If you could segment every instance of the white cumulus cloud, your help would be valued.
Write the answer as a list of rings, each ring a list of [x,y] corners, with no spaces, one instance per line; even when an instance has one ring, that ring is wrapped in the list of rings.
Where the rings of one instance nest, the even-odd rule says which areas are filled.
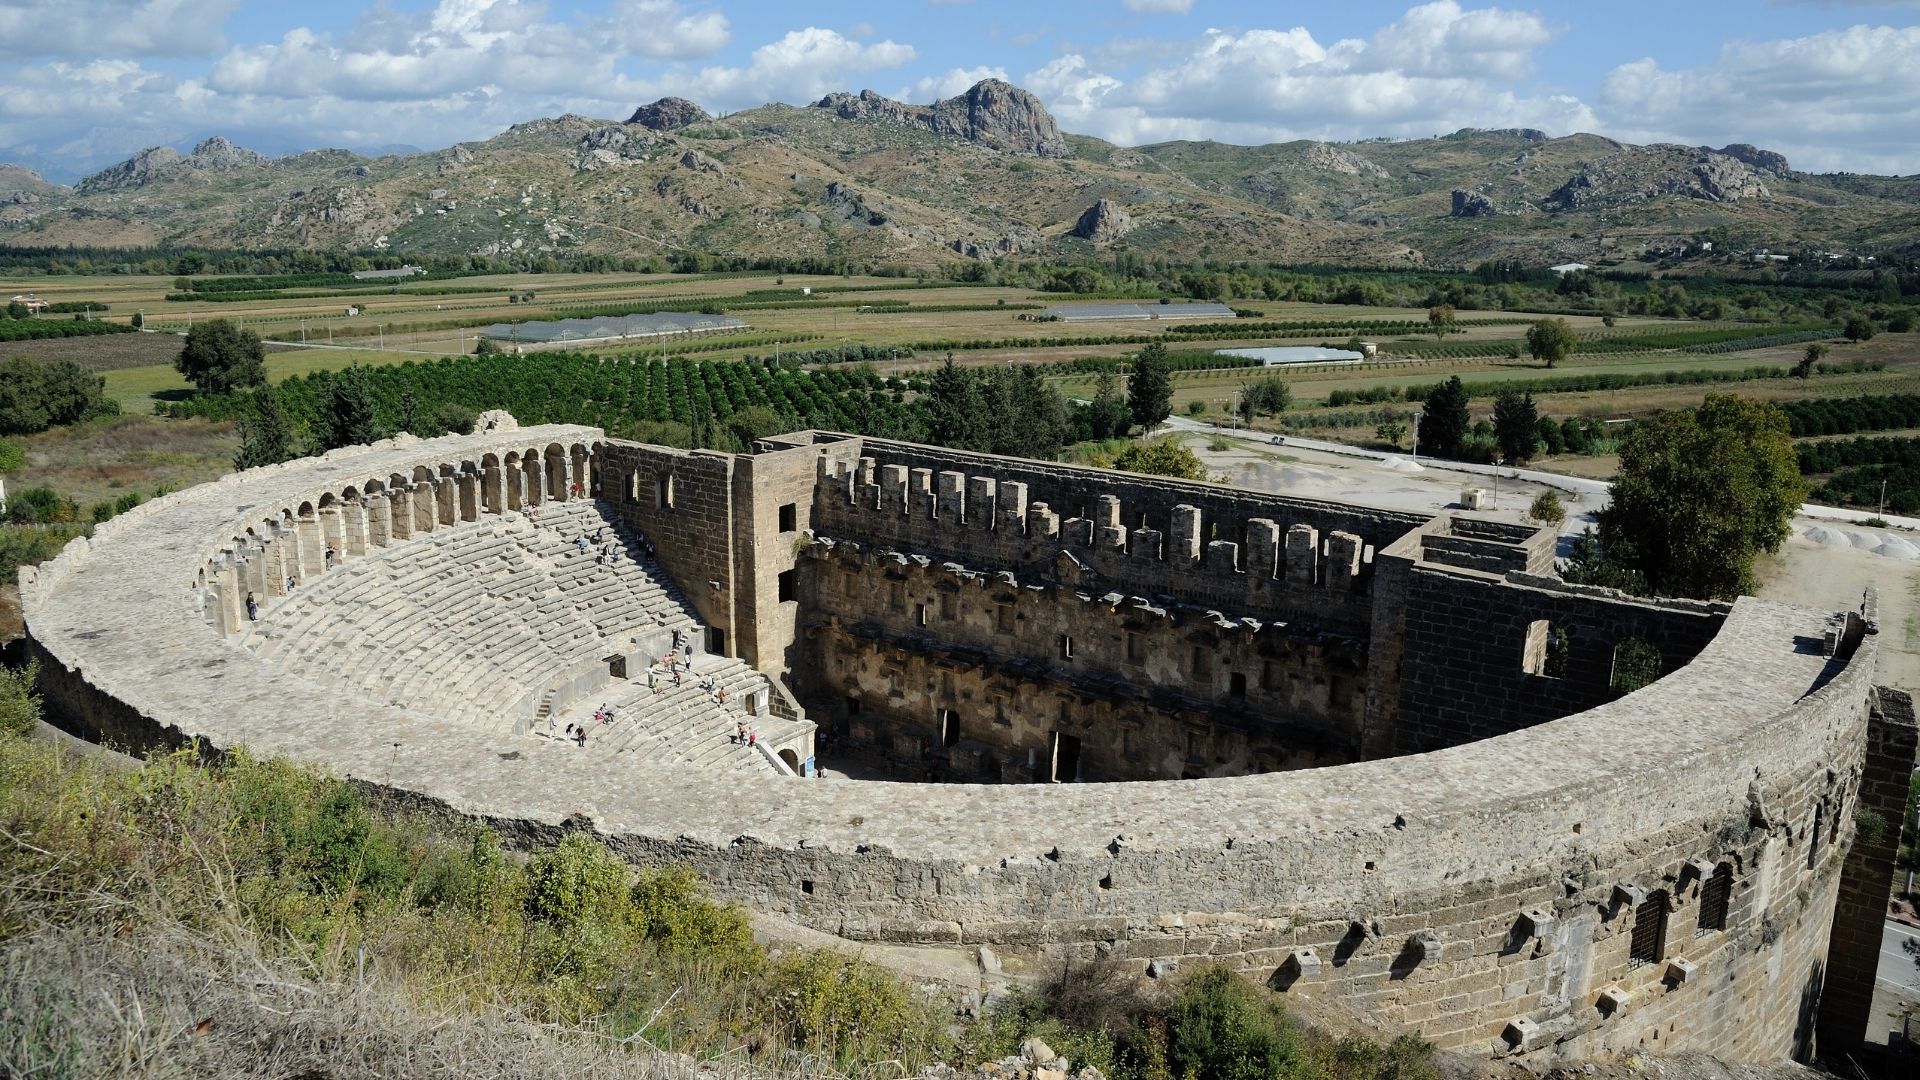
[[[1533,68],[1533,54],[1558,33],[1535,14],[1495,8],[1467,9],[1452,0],[1440,0],[1413,8],[1368,38],[1322,42],[1307,28],[1210,29],[1175,55],[1158,58],[1137,74],[1117,75],[1076,52],[1062,56],[1028,75],[1027,82],[1057,113],[1064,127],[1125,143],[1177,138],[1214,138],[1238,141],[1428,135],[1465,126],[1534,126],[1562,132],[1592,126],[1593,114],[1582,102],[1562,94],[1529,92],[1516,83]]]
[[[1749,142],[1785,153],[1797,169],[1920,172],[1920,147],[1913,134],[1920,129],[1920,28],[1859,25],[1797,38],[1729,43],[1709,64],[1671,71],[1648,58],[1617,66],[1604,80],[1599,103],[1609,133],[1627,139],[1698,143]]]
[[[0,59],[41,58],[181,57],[210,55],[225,46],[223,26],[238,4],[235,0],[0,0]]]
[[[952,68],[945,72],[921,78],[911,85],[899,91],[896,96],[905,101],[916,103],[929,103],[958,95],[982,80],[989,79],[1009,80],[1006,69],[995,66],[981,66],[969,68]]]
[[[772,101],[803,102],[815,99],[830,90],[852,88],[850,77],[896,68],[913,60],[917,54],[912,46],[888,40],[864,44],[831,29],[808,27],[786,33],[782,38],[754,49],[746,66],[715,66],[702,69],[689,83],[694,96],[726,108],[746,107]]]

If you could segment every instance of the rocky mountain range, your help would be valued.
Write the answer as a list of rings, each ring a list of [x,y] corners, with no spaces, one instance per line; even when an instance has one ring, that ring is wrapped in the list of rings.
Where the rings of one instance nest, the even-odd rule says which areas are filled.
[[[687,249],[729,254],[815,256],[918,265],[1004,256],[1067,257],[1126,251],[1149,257],[1349,262],[1372,265],[1463,265],[1486,259],[1625,261],[1675,250],[1706,235],[1735,250],[1812,246],[1849,251],[1903,251],[1920,247],[1920,178],[1800,174],[1780,154],[1740,143],[1722,147],[1636,146],[1585,133],[1555,138],[1534,129],[1466,130],[1435,139],[1334,144],[1306,141],[1250,147],[1198,141],[1124,147],[1064,132],[1034,95],[990,79],[932,106],[905,104],[869,91],[829,94],[808,106],[773,104],[719,118],[675,97],[640,106],[625,123],[570,115],[522,123],[490,139],[425,152],[373,157],[326,149],[270,159],[215,136],[185,154],[160,146],[62,188],[17,167],[0,165],[0,244],[378,248],[424,253],[575,253],[668,254]]]

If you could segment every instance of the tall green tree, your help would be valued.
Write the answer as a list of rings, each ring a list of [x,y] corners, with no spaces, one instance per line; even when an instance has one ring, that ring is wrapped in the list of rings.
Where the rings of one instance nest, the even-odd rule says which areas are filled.
[[[1417,449],[1432,456],[1443,457],[1459,457],[1466,438],[1468,427],[1468,395],[1458,375],[1433,388],[1427,397],[1417,431]]]
[[[261,385],[266,381],[264,366],[264,345],[258,335],[224,318],[198,323],[188,332],[182,351],[175,364],[177,370],[204,394],[226,393],[236,389]]]
[[[1494,434],[1504,459],[1510,463],[1522,463],[1532,459],[1539,451],[1538,411],[1530,393],[1523,394],[1510,390],[1502,390],[1496,395],[1493,417]]]
[[[1789,522],[1809,490],[1800,474],[1786,414],[1776,404],[1711,393],[1699,409],[1667,411],[1635,424],[1622,445],[1620,466],[1609,507],[1599,514],[1598,540],[1607,557],[1642,575],[1653,594],[1728,599],[1754,590],[1754,562],[1759,553],[1775,551],[1789,534]]]
[[[119,413],[117,403],[104,395],[104,379],[70,360],[43,362],[23,357],[13,357],[0,364],[0,434],[30,434],[57,425],[73,424],[84,419]]]
[[[960,449],[980,448],[983,432],[994,422],[984,415],[976,378],[956,364],[953,355],[949,354],[933,376],[925,399],[928,416],[928,439],[935,444]]]
[[[242,443],[234,459],[234,467],[239,470],[284,462],[296,456],[293,427],[287,416],[277,390],[269,384],[253,390],[247,411],[236,420]]]
[[[1267,376],[1246,384],[1242,390],[1242,404],[1245,411],[1271,416],[1284,412],[1292,402],[1292,392],[1290,384],[1280,376]]]
[[[1428,309],[1428,321],[1437,339],[1442,338],[1452,331],[1456,318],[1455,309],[1449,304],[1442,303]]]
[[[356,364],[334,374],[329,383],[320,418],[318,436],[323,450],[370,443],[382,437],[377,421],[374,398],[365,366]]]
[[[1572,329],[1563,318],[1546,318],[1538,321],[1529,328],[1526,337],[1526,344],[1530,354],[1551,369],[1572,354],[1578,343]]]
[[[1098,377],[1088,413],[1088,421],[1092,437],[1100,440],[1123,437],[1131,424],[1131,415],[1125,395],[1111,371],[1103,370]]]
[[[1170,415],[1172,392],[1170,363],[1165,344],[1154,342],[1144,347],[1136,357],[1128,380],[1128,401],[1134,424],[1141,428],[1143,434],[1149,434]]]

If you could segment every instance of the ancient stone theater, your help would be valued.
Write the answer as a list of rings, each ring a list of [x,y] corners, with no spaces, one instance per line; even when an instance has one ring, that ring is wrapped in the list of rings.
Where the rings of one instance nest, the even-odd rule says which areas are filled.
[[[77,734],[142,751],[187,745],[285,755],[535,843],[587,829],[637,864],[684,861],[763,920],[885,952],[967,955],[1005,976],[1102,961],[1148,977],[1225,962],[1290,995],[1330,999],[1461,1052],[1530,1062],[1695,1050],[1751,1063],[1782,1060],[1862,1039],[1915,738],[1909,698],[1873,684],[1877,626],[1872,594],[1848,611],[1633,598],[1557,578],[1554,533],[1452,512],[1432,517],[816,431],[766,439],[743,455],[632,444],[572,425],[518,428],[504,415],[474,435],[394,440],[242,473],[138,506],[21,577],[25,617],[50,713]]]

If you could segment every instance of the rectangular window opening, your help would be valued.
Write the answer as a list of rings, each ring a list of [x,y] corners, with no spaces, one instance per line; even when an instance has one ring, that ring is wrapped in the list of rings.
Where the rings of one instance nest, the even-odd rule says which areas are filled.
[[[1071,660],[1073,656],[1074,643],[1071,636],[1063,634],[1059,636],[1058,643],[1059,659],[1064,660]]]
[[[1629,968],[1661,962],[1665,957],[1665,942],[1667,923],[1667,892],[1657,889],[1635,908],[1630,943]]]
[[[950,749],[957,745],[961,738],[959,719],[957,712],[951,709],[940,709],[939,714],[940,730],[942,745]]]
[[[777,579],[778,601],[783,602],[792,602],[797,601],[797,570],[789,569],[778,574]]]
[[[1727,925],[1733,879],[1732,865],[1724,862],[1718,865],[1712,874],[1702,883],[1698,905],[1698,919],[1696,936],[1724,930]]]
[[[780,506],[778,512],[778,530],[783,533],[797,531],[797,503],[787,503]]]
[[[672,473],[659,475],[656,479],[656,491],[657,507],[663,509],[672,509],[675,504],[675,480]]]

